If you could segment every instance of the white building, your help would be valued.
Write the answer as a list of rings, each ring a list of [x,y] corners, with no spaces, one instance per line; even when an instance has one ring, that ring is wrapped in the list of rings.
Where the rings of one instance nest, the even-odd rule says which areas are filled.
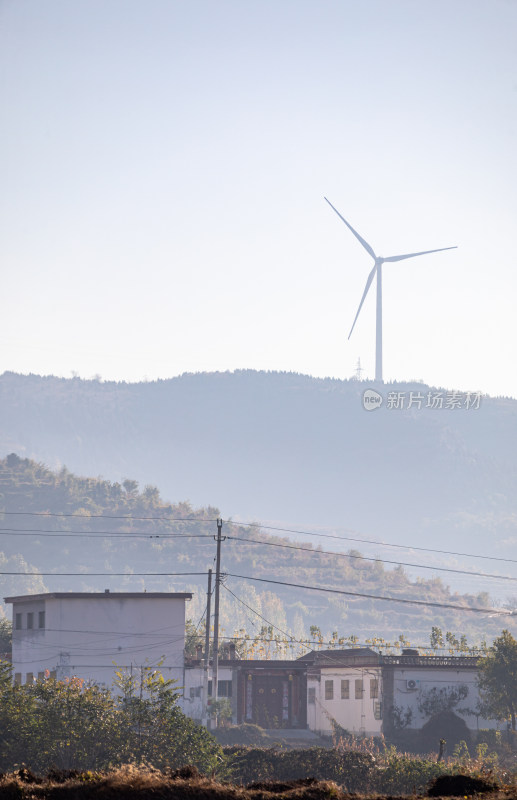
[[[310,653],[297,660],[307,662],[307,727],[320,734],[329,735],[334,731],[336,724],[351,733],[369,736],[379,735],[382,730],[382,671],[381,658],[378,653],[368,648],[359,648],[346,650],[326,650]]]
[[[487,720],[480,717],[479,704],[477,658],[472,656],[420,656],[417,650],[406,649],[401,655],[383,656],[383,692],[384,704],[387,714],[393,709],[397,709],[402,717],[407,716],[409,730],[420,730],[429,719],[429,715],[424,713],[426,698],[442,696],[443,703],[452,692],[461,692],[462,698],[453,709],[454,713],[464,721],[469,730],[483,729],[500,727],[497,720]],[[386,719],[385,731],[389,726],[390,720]]]
[[[207,709],[212,695],[213,673],[213,666],[211,662],[209,670],[206,672],[200,659],[185,667],[183,710],[185,714],[196,721],[206,723]],[[220,662],[218,673],[218,700],[227,699],[232,713],[232,722],[236,722],[236,715],[233,688],[235,682],[234,669]]]
[[[60,680],[75,676],[110,687],[117,669],[137,671],[141,666],[155,666],[162,661],[160,669],[165,679],[175,679],[183,687],[184,672],[185,604],[193,596],[189,593],[112,593],[108,589],[103,593],[54,593],[8,597],[4,602],[13,604],[12,664],[15,682],[29,683],[47,673]]]
[[[310,653],[297,660],[307,664],[307,727],[320,734],[331,734],[337,725],[351,733],[368,736],[391,733],[397,727],[396,716],[402,719],[409,732],[419,732],[434,713],[449,704],[453,713],[463,720],[470,731],[501,727],[496,719],[488,720],[481,717],[479,707],[477,658],[472,656],[421,656],[417,650],[407,649],[400,655],[381,655],[368,647],[344,650],[324,650]]]

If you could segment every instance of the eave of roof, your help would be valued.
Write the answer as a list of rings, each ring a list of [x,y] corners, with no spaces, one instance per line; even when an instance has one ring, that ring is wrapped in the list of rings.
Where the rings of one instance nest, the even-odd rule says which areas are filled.
[[[3,598],[6,603],[15,603],[31,602],[48,599],[111,599],[115,600],[126,599],[184,599],[188,600],[192,599],[192,593],[138,592],[110,592],[97,593],[91,592],[58,592],[28,595],[7,597]]]

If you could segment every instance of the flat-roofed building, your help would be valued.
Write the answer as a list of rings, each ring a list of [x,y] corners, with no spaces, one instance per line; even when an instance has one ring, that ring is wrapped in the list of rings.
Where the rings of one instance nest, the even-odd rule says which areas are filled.
[[[136,671],[143,666],[155,666],[162,661],[160,669],[165,679],[174,679],[182,687],[184,675],[185,603],[193,597],[190,593],[135,592],[111,592],[107,590],[102,593],[53,593],[6,597],[5,602],[13,605],[12,667],[15,682],[25,684],[49,674],[61,680],[74,676],[111,687],[116,670]]]
[[[336,724],[352,733],[370,736],[379,735],[382,731],[382,671],[381,656],[375,651],[369,648],[354,648],[356,649],[314,651],[301,657],[298,661],[305,663],[307,671],[307,721],[309,729],[327,736],[333,733]]]

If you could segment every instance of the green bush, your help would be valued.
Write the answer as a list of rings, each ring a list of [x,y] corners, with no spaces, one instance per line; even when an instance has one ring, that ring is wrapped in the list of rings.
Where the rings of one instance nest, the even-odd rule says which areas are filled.
[[[119,684],[122,694],[116,694],[76,678],[64,681],[51,679],[39,680],[32,685],[12,686],[10,681],[0,680],[0,770],[7,771],[22,763],[39,773],[52,767],[68,770],[72,768],[81,770],[104,769],[126,763],[148,763],[160,768],[178,768],[191,763],[204,772],[213,772],[222,762],[222,749],[208,732],[183,715],[177,704],[178,694],[170,681],[165,681],[157,669],[145,668],[134,677],[119,675]]]
[[[263,747],[273,743],[273,742],[263,729],[257,725],[248,723],[244,723],[239,725],[231,725],[215,729],[213,733],[218,742],[224,746],[253,746]],[[281,735],[281,730],[278,734]]]
[[[452,773],[453,767],[427,759],[417,758],[397,753],[393,747],[385,756],[384,763],[377,772],[375,776],[375,785],[371,788],[382,794],[401,794],[424,793],[426,788],[430,781],[440,775]]]
[[[482,729],[477,731],[476,739],[478,744],[485,743],[490,747],[493,748],[499,748],[502,743],[502,736],[501,731],[493,729]]]
[[[291,750],[234,747],[223,749],[228,761],[231,779],[242,784],[272,780],[279,781],[287,781],[310,777],[320,780],[330,780],[344,786],[347,791],[364,791],[369,784],[375,765],[375,758],[368,753],[335,749],[314,748]]]

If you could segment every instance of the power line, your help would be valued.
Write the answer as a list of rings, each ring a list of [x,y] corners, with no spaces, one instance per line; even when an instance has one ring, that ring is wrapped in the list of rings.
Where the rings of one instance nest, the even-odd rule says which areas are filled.
[[[517,563],[517,559],[456,551],[451,551],[440,549],[371,540],[359,537],[343,536],[335,534],[327,534],[297,529],[265,525],[260,523],[244,521],[240,522],[228,518],[223,521],[235,527],[244,526],[279,532],[315,537],[322,538],[329,538],[341,541],[351,541],[366,544],[371,544],[380,546],[450,555],[511,563]],[[0,511],[0,516],[29,516],[62,518],[73,517],[86,521],[90,519],[110,519],[164,522],[201,523],[209,523],[216,522],[218,518],[203,518],[167,517],[124,515],[92,514],[87,515],[72,513]]]
[[[229,577],[266,583],[348,596],[429,607],[444,608],[461,611],[490,614],[500,616],[515,616],[517,612],[504,611],[497,609],[455,605],[453,604],[377,595],[294,583],[268,578],[262,578],[225,573]],[[159,572],[107,573],[77,572],[73,573],[63,572],[44,572],[0,571],[0,575],[8,575],[41,577],[45,576],[56,577],[81,577],[85,578],[92,577],[159,577],[184,576],[205,576],[207,572]]]
[[[35,516],[39,517],[70,518],[79,518],[85,521],[89,519],[106,519],[151,521],[198,522],[196,523],[211,522],[216,522],[216,518],[198,518],[192,517],[188,518],[182,517],[168,517],[162,516],[158,517],[152,516],[120,515],[98,514],[84,514],[72,513],[38,512],[28,511],[24,512],[18,511],[0,511],[0,516]]]
[[[351,541],[366,544],[372,544],[384,547],[390,547],[408,550],[413,550],[465,557],[476,558],[486,560],[502,561],[508,563],[517,563],[517,559],[476,554],[444,550],[411,545],[404,545],[371,540],[357,537],[352,537],[342,536],[335,534],[327,534],[280,527],[270,526],[252,522],[235,522],[230,519],[224,521],[235,526],[239,525],[280,532],[323,538],[329,538],[344,541]]]
[[[285,632],[278,628],[255,611],[225,586],[225,587],[235,598],[269,625],[287,636],[288,640],[285,644],[291,645],[297,644],[305,646],[312,645],[333,649],[338,655],[344,643],[340,644],[334,641],[308,640],[301,640],[295,639]],[[401,643],[376,643],[366,642],[362,643],[354,642],[344,649],[351,650],[366,647],[396,651],[403,647],[411,646]],[[415,649],[428,651],[438,656],[442,655],[447,656],[452,652],[462,654],[466,656],[473,654],[454,647],[448,647],[434,648],[428,645],[415,644]],[[248,637],[226,636],[222,637],[223,641],[245,642],[247,643],[260,642],[284,644],[277,639],[258,635],[252,638]],[[154,648],[162,645],[175,643],[183,638],[179,636],[175,639],[169,639],[164,642],[151,643],[149,646]],[[85,630],[76,630],[68,629],[62,632],[75,633],[103,634],[107,632]],[[129,634],[120,631],[122,639],[131,636],[161,635],[157,634],[136,633]],[[60,642],[59,647],[77,647],[81,643],[73,642]],[[34,643],[41,647],[56,647],[57,644],[42,644]],[[472,648],[476,654],[485,652],[482,648]],[[147,646],[138,648],[138,652],[146,650]],[[60,629],[44,629],[60,632]],[[82,643],[82,647],[87,646],[89,643]],[[401,655],[395,651],[395,655]],[[115,634],[120,632],[109,632]]]
[[[230,573],[226,573],[227,576],[241,579],[261,582],[309,590],[348,596],[360,597],[366,599],[378,600],[431,607],[445,608],[454,610],[489,614],[501,616],[513,616],[514,612],[468,606],[460,606],[452,604],[429,601],[425,601],[403,598],[389,597],[329,588],[299,584],[271,579],[239,575]]]
[[[163,539],[182,538],[213,538],[211,534],[166,533],[159,534],[148,532],[117,532],[99,531],[67,530],[57,531],[46,529],[30,529],[26,528],[22,529],[0,528],[0,535],[10,535],[33,536],[42,533],[45,537],[50,536],[54,537],[93,538],[159,538]]]
[[[108,573],[84,572],[44,572],[0,571],[0,575],[19,575],[36,577],[45,576],[57,577],[61,576],[70,577],[68,576],[91,577],[140,577],[145,576],[150,577],[154,576],[158,577],[181,576],[197,576],[206,575],[206,572],[139,572]]]
[[[133,648],[129,647],[118,650],[103,650],[95,651],[88,649],[84,652],[70,652],[70,664],[57,664],[58,667],[76,666],[83,669],[88,665],[79,664],[73,664],[73,658],[79,661],[85,656],[90,656],[107,657],[114,656],[125,657],[135,653],[145,653],[168,644],[175,644],[182,639],[177,639],[155,645]],[[54,648],[56,652],[48,658],[42,658],[48,654],[43,653],[38,657],[22,661],[18,660],[15,661],[15,665],[33,663],[45,663],[49,661],[56,661],[60,654],[57,652],[58,645],[48,645]],[[118,665],[113,663],[104,666],[112,670],[116,669]],[[170,666],[177,668],[181,668],[180,664]],[[165,655],[161,651],[160,656]],[[174,653],[171,655],[178,655]]]
[[[33,634],[45,632],[86,634],[101,635],[113,635],[121,638],[128,637],[169,636],[172,630],[177,629],[185,629],[182,624],[163,626],[159,628],[144,632],[134,631],[113,631],[85,629],[75,629],[53,628],[45,627],[41,629],[37,628],[30,629]],[[21,629],[13,628],[13,636],[21,641],[21,637],[15,635],[21,630],[25,631],[28,629]],[[167,633],[161,633],[161,631],[167,631]]]
[[[381,558],[330,551],[317,550],[310,548],[294,545],[249,539],[244,537],[238,537],[228,536],[227,538],[242,542],[257,544],[267,546],[283,548],[306,552],[316,555],[329,555],[352,559],[374,562],[425,569],[443,571],[468,575],[476,577],[493,578],[517,582],[517,577],[484,573],[453,568],[442,567],[422,564],[394,561]]]
[[[243,605],[249,610],[261,619],[268,625],[277,630],[285,636],[292,640],[292,638],[290,635],[272,623],[264,617],[258,612],[252,608],[240,598],[231,590],[223,583],[223,587],[239,602]]]
[[[486,652],[481,648],[470,648],[470,652],[454,647],[448,647],[434,648],[430,646],[417,644],[413,645],[400,643],[388,643],[383,644],[377,643],[373,644],[368,642],[363,643],[355,642],[353,644],[349,643],[347,647],[340,645],[334,641],[306,640],[298,640],[290,637],[288,642],[281,642],[277,639],[260,636],[255,636],[253,639],[249,637],[235,637],[225,636],[222,641],[227,641],[246,642],[252,644],[254,641],[261,642],[285,644],[316,645],[320,648],[326,647],[335,651],[337,655],[344,649],[348,651],[361,648],[369,648],[373,649],[398,651],[402,648],[407,648],[411,647],[415,649],[429,651],[439,657],[446,657],[452,653],[459,653],[465,656],[479,657],[477,655]],[[403,655],[399,652],[393,652],[393,655]]]
[[[418,563],[397,561],[378,557],[369,557],[362,555],[332,551],[316,550],[312,548],[282,543],[256,540],[238,536],[226,536],[231,540],[273,547],[302,551],[317,555],[330,555],[352,559],[423,569],[442,571],[476,577],[495,579],[517,582],[517,577],[459,569],[460,568],[443,567]],[[0,528],[0,535],[32,536],[39,535],[46,537],[62,537],[102,539],[138,538],[147,539],[187,539],[200,538],[213,539],[213,534],[164,533],[160,534],[140,531],[130,532],[87,531],[66,529],[61,531],[57,531],[46,529],[25,529]],[[496,559],[510,561],[512,559]]]

